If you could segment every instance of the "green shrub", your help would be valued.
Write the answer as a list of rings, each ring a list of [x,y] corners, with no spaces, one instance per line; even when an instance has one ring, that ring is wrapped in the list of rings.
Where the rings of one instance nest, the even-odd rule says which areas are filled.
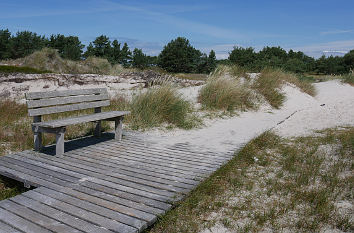
[[[161,124],[166,123],[182,128],[192,128],[199,122],[196,118],[192,116],[192,105],[187,101],[182,98],[180,94],[178,94],[176,89],[169,85],[165,84],[160,87],[152,89],[148,89],[145,93],[141,93],[133,98],[131,106],[131,113],[132,117],[131,122],[131,127],[134,129],[141,129],[155,127]]]

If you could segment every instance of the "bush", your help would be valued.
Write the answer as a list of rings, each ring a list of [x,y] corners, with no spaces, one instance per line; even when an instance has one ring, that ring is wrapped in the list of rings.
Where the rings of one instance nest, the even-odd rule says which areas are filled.
[[[178,94],[176,89],[169,85],[165,84],[155,89],[150,89],[145,92],[138,95],[133,98],[131,106],[131,113],[132,117],[131,122],[131,127],[134,129],[141,129],[154,127],[158,126],[163,123],[167,123],[181,128],[190,128],[194,127],[197,123],[197,119],[190,115],[193,109],[190,103],[182,98],[180,94]]]
[[[227,110],[225,111],[243,110],[255,108],[254,97],[251,91],[248,86],[248,81],[247,83],[245,78],[242,83],[240,77],[246,77],[245,70],[236,65],[229,66],[221,65],[215,71],[212,75],[207,81],[206,85],[201,89],[198,96],[198,100],[202,105],[203,109],[214,110]]]

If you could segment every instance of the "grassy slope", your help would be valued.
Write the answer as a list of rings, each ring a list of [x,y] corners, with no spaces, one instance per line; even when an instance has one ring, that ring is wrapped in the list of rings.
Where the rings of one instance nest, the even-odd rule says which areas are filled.
[[[201,184],[177,207],[164,216],[160,218],[158,222],[149,232],[197,232],[204,228],[212,227],[216,224],[233,232],[255,232],[268,229],[277,232],[287,230],[291,232],[315,232],[327,229],[337,229],[345,231],[353,231],[354,227],[351,218],[352,209],[340,209],[337,204],[344,203],[353,203],[353,185],[354,127],[345,129],[331,129],[323,131],[319,136],[301,137],[289,140],[281,138],[270,132],[265,133],[248,143],[234,158]]]

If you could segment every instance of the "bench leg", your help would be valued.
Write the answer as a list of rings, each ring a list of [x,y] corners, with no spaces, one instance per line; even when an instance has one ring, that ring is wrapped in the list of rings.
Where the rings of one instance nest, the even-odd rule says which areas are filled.
[[[96,123],[94,131],[94,136],[99,137],[101,137],[101,121],[100,121],[96,122]]]
[[[42,147],[42,133],[40,132],[34,132],[34,150],[36,151],[40,151]]]
[[[115,140],[121,140],[122,138],[122,128],[123,116],[116,118],[115,121]]]
[[[34,150],[36,151],[40,151],[42,148],[42,132],[40,132],[40,130],[38,126],[36,127],[32,126],[32,130],[34,134]],[[41,116],[35,116],[34,115],[33,120],[34,123],[41,122]]]
[[[64,153],[64,141],[65,129],[66,131],[65,127],[58,129],[57,133],[56,134],[56,155],[59,156],[63,155]]]

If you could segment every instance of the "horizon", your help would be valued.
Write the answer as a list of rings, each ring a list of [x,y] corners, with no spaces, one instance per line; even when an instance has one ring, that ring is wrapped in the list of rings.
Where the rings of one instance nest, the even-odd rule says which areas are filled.
[[[247,47],[253,47],[257,51],[267,46],[279,46],[286,50],[302,51],[309,56],[317,58],[323,55],[342,55],[354,48],[354,16],[351,11],[354,7],[354,1],[299,1],[293,2],[274,0],[264,2],[260,1],[242,2],[223,0],[217,2],[211,1],[178,1],[166,3],[160,0],[140,1],[97,0],[83,1],[34,1],[28,2],[23,0],[15,2],[4,0],[0,12],[0,29],[8,29],[13,35],[18,31],[30,31],[48,37],[52,34],[58,34],[78,36],[82,43],[86,46],[98,36],[105,35],[112,40],[116,39],[121,43],[126,42],[131,49],[140,48],[148,55],[157,55],[169,41],[180,36],[188,39],[192,46],[206,53],[213,49],[216,53],[218,59],[226,59],[234,46]]]

